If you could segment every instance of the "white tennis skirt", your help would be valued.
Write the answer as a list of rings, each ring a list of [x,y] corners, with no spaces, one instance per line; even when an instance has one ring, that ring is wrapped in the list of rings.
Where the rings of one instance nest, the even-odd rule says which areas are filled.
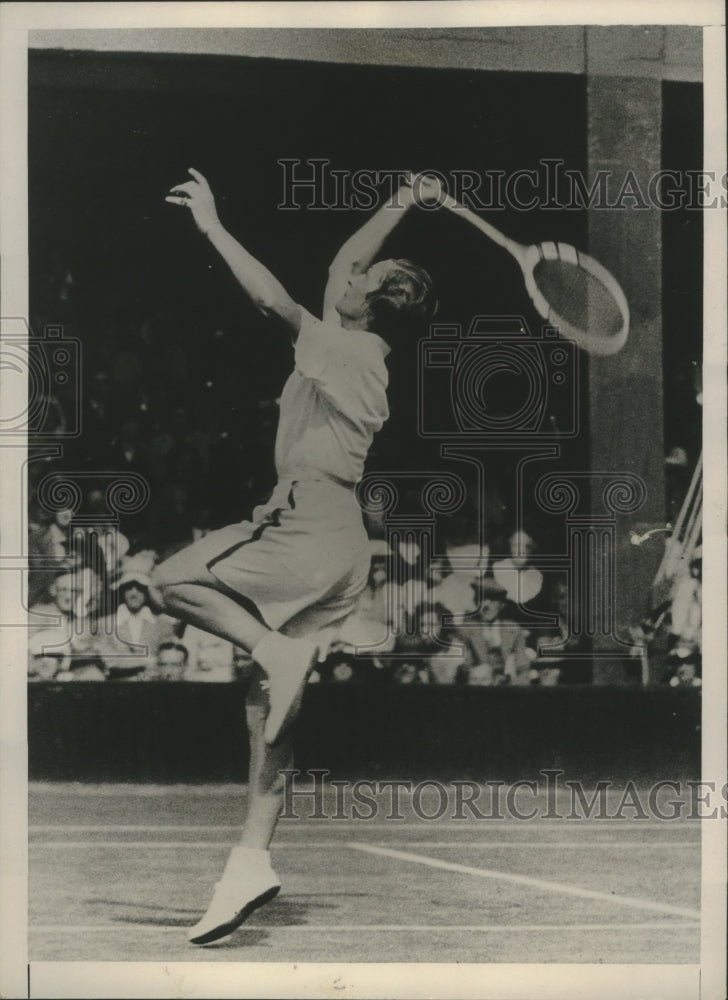
[[[360,509],[352,488],[326,480],[284,480],[278,483],[269,501],[254,510],[252,519],[210,533],[196,543],[210,572],[224,584],[255,605],[263,620],[269,627],[291,635],[333,638],[337,628],[352,611],[367,582],[370,564],[369,545]]]

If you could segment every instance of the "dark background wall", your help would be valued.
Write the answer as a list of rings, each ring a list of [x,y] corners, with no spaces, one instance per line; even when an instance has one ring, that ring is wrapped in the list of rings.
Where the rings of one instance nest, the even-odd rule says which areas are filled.
[[[164,203],[164,193],[194,165],[210,179],[224,223],[281,278],[292,295],[313,311],[320,309],[328,264],[340,245],[370,214],[356,211],[279,211],[283,195],[281,158],[328,158],[332,169],[465,169],[481,171],[535,169],[542,157],[560,157],[568,169],[585,170],[585,78],[566,74],[541,75],[535,88],[533,74],[314,64],[240,58],[56,53],[30,53],[31,304],[36,324],[62,321],[82,339],[87,386],[95,369],[128,363],[128,353],[165,370],[153,393],[227,433],[227,480],[211,484],[219,523],[240,516],[245,497],[235,488],[252,465],[270,470],[272,435],[253,446],[245,432],[257,401],[277,396],[291,365],[291,352],[256,314],[225,269],[196,234],[187,215]],[[467,327],[476,314],[522,314],[535,332],[540,328],[517,267],[508,255],[449,213],[412,212],[385,248],[388,254],[413,257],[433,274],[441,302],[439,320]],[[390,399],[393,417],[374,445],[369,467],[439,468],[438,443],[417,436],[415,420],[416,363],[414,353],[392,372]],[[584,246],[586,231],[584,212],[495,210],[491,218],[510,235],[527,243],[551,237]],[[562,461],[573,467],[587,467],[587,434],[564,443]],[[558,425],[572,402],[556,393],[549,402]],[[429,411],[450,407],[447,392],[428,396]],[[504,399],[525,389],[506,377],[500,389]],[[59,284],[68,268],[74,279],[59,302]],[[78,459],[100,462],[80,441]]]
[[[696,779],[700,776],[700,695],[691,690],[580,687],[534,689],[434,687],[400,687],[385,691],[367,685],[309,686],[296,733],[296,767],[329,769],[332,778],[411,778],[497,780],[537,779],[539,769],[562,767],[574,781]],[[248,757],[242,688],[215,684],[38,684],[29,686],[29,775],[31,780],[96,781],[219,782],[245,780]]]
[[[585,169],[585,88],[583,78],[565,74],[532,75],[384,67],[359,67],[215,57],[138,56],[34,52],[30,60],[31,257],[36,278],[55,254],[68,254],[83,271],[83,297],[90,310],[111,309],[110,315],[137,320],[159,310],[226,309],[251,322],[238,295],[231,305],[228,282],[202,271],[208,257],[190,236],[189,222],[161,200],[192,164],[207,175],[220,198],[223,218],[284,280],[291,292],[310,308],[319,307],[329,260],[359,221],[352,212],[280,212],[282,170],[275,163],[283,157],[327,157],[335,169],[439,168],[511,171],[536,167],[540,157],[561,156],[572,169]],[[441,290],[443,318],[458,320],[486,307],[496,313],[528,309],[519,275],[499,251],[446,215],[417,213],[394,246],[415,249],[423,266],[431,268]],[[548,236],[578,241],[585,231],[580,213],[507,213],[507,229],[528,242]]]

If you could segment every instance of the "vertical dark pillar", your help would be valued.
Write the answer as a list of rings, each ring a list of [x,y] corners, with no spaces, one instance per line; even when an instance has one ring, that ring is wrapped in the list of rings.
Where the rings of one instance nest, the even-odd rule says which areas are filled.
[[[665,525],[661,290],[661,212],[648,204],[649,180],[661,168],[661,80],[597,76],[588,78],[588,161],[591,186],[599,171],[610,171],[609,201],[613,204],[626,182],[633,176],[645,201],[624,194],[621,208],[591,207],[589,213],[589,251],[613,273],[624,289],[631,310],[631,330],[626,346],[613,357],[589,359],[589,379],[591,467],[595,473],[632,473],[644,480],[646,497],[642,511],[619,516],[616,541],[616,605],[614,619],[621,635],[647,611],[651,583],[663,552],[660,534],[641,546],[630,545],[630,532]],[[614,649],[615,659],[608,658],[609,638],[595,642],[603,658],[595,660],[595,683],[619,683],[624,679],[623,652]]]

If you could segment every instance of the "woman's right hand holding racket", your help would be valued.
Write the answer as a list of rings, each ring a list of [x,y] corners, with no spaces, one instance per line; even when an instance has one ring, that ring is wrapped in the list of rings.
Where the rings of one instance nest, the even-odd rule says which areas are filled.
[[[406,183],[412,190],[415,201],[419,204],[431,207],[443,204],[446,197],[446,194],[439,179],[435,175],[409,173],[406,178]]]

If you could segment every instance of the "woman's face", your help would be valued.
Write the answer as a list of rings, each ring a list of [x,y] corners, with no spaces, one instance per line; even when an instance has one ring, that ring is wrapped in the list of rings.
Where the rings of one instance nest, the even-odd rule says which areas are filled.
[[[504,603],[502,599],[498,597],[488,596],[484,596],[481,603],[482,607],[482,618],[487,622],[491,622],[496,620],[500,614]]]
[[[509,546],[512,560],[515,565],[520,566],[526,565],[533,550],[533,541],[527,533],[522,531],[513,532],[513,534],[509,540]]]
[[[73,517],[73,510],[69,508],[58,511],[55,515],[55,523],[59,528],[64,529],[68,527]]]

